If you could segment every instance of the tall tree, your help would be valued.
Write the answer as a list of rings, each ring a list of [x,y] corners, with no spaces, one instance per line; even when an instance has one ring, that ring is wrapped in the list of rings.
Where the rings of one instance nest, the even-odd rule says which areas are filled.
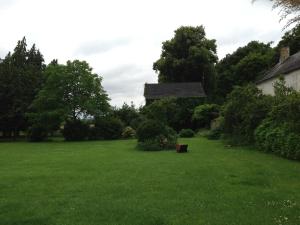
[[[230,93],[235,85],[243,85],[254,81],[268,69],[273,65],[274,51],[270,46],[270,43],[268,44],[261,43],[256,41],[252,41],[245,46],[239,48],[231,54],[226,55],[217,65],[217,71],[218,71],[216,79],[216,94],[219,98],[224,100],[225,96]]]
[[[36,48],[34,44],[30,50],[27,50],[27,46],[25,37],[20,41],[18,41],[13,53],[9,53],[5,58],[1,64],[0,69],[0,128],[6,136],[11,136],[13,133],[16,137],[20,130],[25,130],[27,125],[25,115],[29,107],[40,88],[43,80],[42,76],[42,72],[44,68],[44,60],[42,54]]]
[[[189,26],[182,26],[175,31],[175,35],[171,40],[163,41],[161,57],[153,64],[153,68],[158,74],[158,80],[160,83],[175,82],[202,82],[206,93],[211,93],[214,85],[215,65],[217,61],[216,48],[216,41],[214,40],[207,39],[204,27],[202,26],[193,27]]]
[[[38,123],[44,126],[49,130],[55,129],[64,121],[74,121],[92,116],[99,117],[104,115],[109,110],[108,97],[101,84],[102,78],[92,72],[92,68],[84,61],[74,60],[76,61],[68,61],[66,65],[54,64],[52,63],[47,66],[45,73],[46,81],[42,89],[38,94],[32,105],[32,113],[28,114],[30,121],[34,124]]]
[[[299,24],[291,30],[285,33],[278,45],[276,49],[277,57],[277,62],[279,57],[280,48],[288,46],[290,49],[290,53],[291,55],[296,53],[300,51],[300,24]]]

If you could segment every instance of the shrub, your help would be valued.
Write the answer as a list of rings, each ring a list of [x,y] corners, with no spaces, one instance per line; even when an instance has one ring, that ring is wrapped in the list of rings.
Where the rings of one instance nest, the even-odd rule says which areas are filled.
[[[282,156],[286,158],[300,160],[300,135],[295,133],[290,130],[286,124],[283,124],[279,126],[274,124],[270,119],[266,119],[255,131],[255,138],[258,148],[266,152],[272,152],[278,155]]]
[[[283,79],[278,80],[274,86],[275,94],[273,103],[272,108],[266,119],[262,123],[255,131],[255,140],[257,145],[261,150],[274,153],[290,159],[300,159],[300,106],[300,93],[295,91],[291,88],[285,86],[285,83]]]
[[[125,126],[131,126],[132,121],[138,118],[139,116],[138,110],[136,109],[134,104],[132,103],[129,105],[125,103],[119,108],[114,108],[112,112],[113,116],[116,118],[120,119]]]
[[[128,126],[129,127],[125,127],[122,133],[122,138],[134,138],[136,134],[136,132],[132,127]]]
[[[214,104],[202,104],[204,105],[200,105],[195,108],[192,119],[198,123],[196,124],[200,127],[206,127],[206,128],[210,127],[211,121],[218,117],[220,108],[218,105]]]
[[[104,118],[100,118],[96,119],[95,124],[95,131],[97,135],[98,139],[102,139],[109,140],[117,139],[121,138],[123,129],[123,124],[120,119],[112,117],[106,117]]]
[[[168,149],[174,149],[177,142],[177,134],[172,128],[168,127],[161,123],[157,121],[153,120],[145,120],[139,127],[136,132],[138,140],[138,147],[143,150],[156,149],[156,150],[161,149],[159,150]]]
[[[33,125],[33,126],[29,128],[28,133],[28,137],[29,141],[38,142],[46,140],[48,135],[47,129],[44,128],[44,127],[37,125]]]
[[[170,127],[171,127],[177,131],[179,131],[184,128],[196,128],[195,124],[192,120],[193,111],[196,106],[203,102],[203,99],[193,98],[183,98],[185,99],[177,98],[162,98],[164,99],[154,101],[150,104],[146,105],[141,111],[142,115],[143,115],[148,119],[154,120],[158,120]]]
[[[144,141],[153,139],[157,137],[161,134],[165,134],[166,133],[165,129],[166,129],[165,125],[157,121],[153,120],[145,120],[145,121],[141,123],[136,132],[137,137],[139,142],[144,142]]]
[[[272,96],[264,96],[260,90],[258,90],[256,86],[251,84],[244,87],[237,87],[230,93],[224,106],[223,107],[222,114],[224,117],[224,134],[231,139],[237,141],[237,144],[253,144],[254,140],[254,131],[271,110],[272,100]]]
[[[194,131],[191,129],[182,129],[179,134],[180,137],[194,137],[195,135]]]
[[[103,138],[101,132],[101,131],[98,127],[92,126],[94,127],[89,127],[88,139],[91,140],[102,140]]]
[[[84,140],[88,137],[89,131],[89,126],[81,121],[79,120],[76,120],[72,121],[67,121],[62,132],[63,135],[66,141],[80,141]]]

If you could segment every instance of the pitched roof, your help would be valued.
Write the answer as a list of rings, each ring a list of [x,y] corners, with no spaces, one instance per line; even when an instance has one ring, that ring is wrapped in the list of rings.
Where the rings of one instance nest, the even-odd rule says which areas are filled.
[[[152,84],[145,84],[144,95],[146,99],[160,99],[166,97],[176,97],[180,98],[197,97],[205,97],[206,95],[200,82],[195,82],[191,83],[172,83]]]
[[[257,84],[261,83],[267,80],[278,76],[281,75],[287,74],[296,70],[299,70],[300,68],[300,52],[299,52],[295,54],[286,59],[285,61],[274,66],[263,78],[257,82]]]

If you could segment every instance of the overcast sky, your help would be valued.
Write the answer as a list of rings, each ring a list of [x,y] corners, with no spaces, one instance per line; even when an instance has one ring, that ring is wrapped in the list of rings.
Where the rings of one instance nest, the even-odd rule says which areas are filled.
[[[93,67],[95,72],[103,77],[103,85],[111,100],[111,104],[120,106],[124,101],[128,103],[132,101],[138,106],[144,103],[143,92],[144,83],[150,83],[157,82],[157,76],[152,69],[152,63],[159,58],[161,51],[161,43],[173,37],[175,29],[183,25],[189,25],[193,26],[204,25],[208,38],[217,40],[219,59],[232,52],[238,47],[246,45],[250,40],[257,40],[265,42],[278,42],[283,33],[282,28],[284,24],[279,22],[278,12],[272,10],[270,4],[262,0],[254,4],[249,0],[150,0],[32,0],[0,0],[0,19],[1,23],[0,48],[0,58],[4,57],[8,51],[12,51],[18,41],[25,35],[29,46],[35,43],[42,53],[47,63],[56,57],[60,63],[75,59],[85,60]]]

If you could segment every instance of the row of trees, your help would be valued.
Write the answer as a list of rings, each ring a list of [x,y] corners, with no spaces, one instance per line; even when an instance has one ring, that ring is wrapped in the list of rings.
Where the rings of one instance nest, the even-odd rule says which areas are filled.
[[[195,27],[181,27],[175,31],[174,37],[167,41],[163,42],[161,57],[153,64],[153,68],[158,74],[158,80],[160,83],[177,82],[201,82],[208,96],[210,101],[215,101],[219,103],[224,102],[226,95],[230,93],[235,85],[244,85],[250,82],[254,82],[268,70],[276,64],[279,60],[279,49],[289,45],[291,54],[297,53],[300,49],[300,24],[293,29],[285,34],[276,47],[271,47],[272,42],[266,44],[256,41],[252,41],[245,46],[239,48],[232,53],[227,55],[219,61],[216,54],[216,42],[214,39],[210,40],[206,38],[205,31],[203,26]]]
[[[148,106],[138,109],[131,105],[124,104],[121,108],[114,108],[109,105],[108,97],[101,84],[101,77],[93,72],[89,65],[83,61],[69,61],[65,64],[60,64],[54,59],[49,65],[45,65],[43,56],[34,45],[27,50],[26,39],[19,41],[13,53],[9,53],[0,64],[0,97],[1,101],[0,130],[5,137],[17,137],[21,131],[29,131],[29,134],[40,134],[41,140],[48,134],[58,130],[63,125],[72,123],[76,124],[80,121],[90,125],[99,124],[97,129],[88,132],[91,138],[104,136],[99,127],[111,126],[102,122],[104,117],[113,123],[114,128],[106,128],[113,130],[121,130],[126,127],[136,130],[144,119],[158,119],[178,132],[182,129],[187,128],[197,129],[202,126],[208,126],[207,122],[199,121],[202,112],[206,112],[207,108],[199,107],[197,111],[199,115],[195,115],[195,107],[207,103],[214,103],[221,104],[225,102],[227,96],[237,85],[242,86],[255,80],[278,61],[278,49],[282,46],[290,45],[292,54],[300,50],[300,25],[285,34],[277,46],[272,48],[270,43],[266,44],[254,41],[230,54],[218,62],[216,54],[216,40],[208,40],[205,36],[204,26],[199,27],[182,27],[175,31],[175,36],[171,40],[164,42],[161,58],[154,63],[154,68],[158,73],[160,82],[202,82],[209,97],[205,100],[197,99],[167,99],[155,102]],[[112,136],[120,137],[120,134]]]
[[[40,135],[55,131],[63,124],[67,122],[91,118],[102,117],[107,114],[110,108],[108,101],[108,97],[101,84],[101,77],[92,72],[92,68],[84,61],[68,61],[66,65],[58,64],[57,60],[53,60],[49,65],[45,65],[43,57],[39,50],[34,45],[29,49],[27,49],[26,39],[24,37],[17,45],[13,53],[9,53],[0,64],[0,97],[1,101],[0,114],[0,130],[5,138],[18,137],[21,131],[28,131],[32,134],[40,133]]]
[[[43,74],[44,69],[45,70],[44,58],[38,49],[37,50],[34,44],[28,51],[25,37],[16,45],[13,53],[9,53],[0,64],[0,97],[1,101],[0,108],[0,129],[5,137],[18,136],[21,130],[25,130],[28,126],[28,122],[25,115],[28,111],[29,107],[45,81]]]

